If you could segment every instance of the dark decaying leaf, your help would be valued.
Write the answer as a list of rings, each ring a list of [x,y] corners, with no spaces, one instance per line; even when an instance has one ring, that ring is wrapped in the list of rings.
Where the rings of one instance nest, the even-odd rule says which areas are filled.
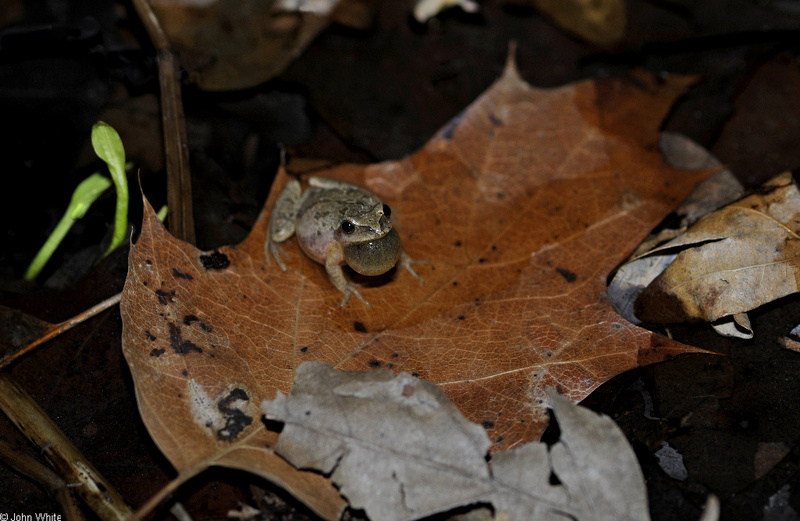
[[[269,80],[284,70],[330,22],[328,13],[319,13],[309,9],[286,10],[279,7],[280,2],[272,0],[262,1],[246,0],[232,3],[220,2],[201,3],[185,1],[152,0],[153,8],[179,56],[182,66],[188,70],[190,79],[201,88],[214,91],[222,91],[249,88]],[[336,5],[335,0],[324,3]]]

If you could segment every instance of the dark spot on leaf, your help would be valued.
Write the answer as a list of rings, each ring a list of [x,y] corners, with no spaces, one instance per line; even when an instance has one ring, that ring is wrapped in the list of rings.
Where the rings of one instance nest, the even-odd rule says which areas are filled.
[[[496,116],[495,114],[491,113],[489,113],[489,118],[492,123],[496,126],[500,126],[503,125],[503,121]]]
[[[202,266],[207,270],[219,270],[224,269],[230,266],[230,261],[226,255],[216,250],[210,253],[201,254],[199,258]]]
[[[303,353],[307,352],[309,348],[307,347],[309,346],[305,346],[303,347],[299,350]]]
[[[188,315],[186,315],[183,319],[183,323],[188,326],[190,326],[192,322],[196,321],[200,321],[198,317],[192,314]]]
[[[483,427],[488,429],[494,427],[495,423],[493,421],[489,420],[485,420],[481,423]]]
[[[157,338],[148,331],[150,330],[146,330],[145,333],[147,340],[151,341],[155,341]]]
[[[500,443],[504,440],[504,438],[503,436],[499,436],[496,440],[495,443],[499,444]]]
[[[173,323],[169,323],[170,335],[170,344],[177,354],[187,354],[192,351],[196,351],[199,353],[203,353],[202,349],[192,342],[188,340],[183,340],[181,329]]]
[[[166,292],[162,290],[157,290],[156,293],[160,304],[165,305],[169,302],[175,302],[174,297],[177,295],[175,290],[169,291],[171,292]]]
[[[386,367],[390,369],[394,366],[393,365],[392,363],[386,363]]]
[[[390,356],[393,358],[397,358],[399,355],[396,353],[394,353]]]
[[[459,240],[457,242],[456,240],[454,244],[456,247],[460,247],[462,246],[462,242]]]
[[[417,372],[413,372],[411,373],[413,377],[418,378],[419,378],[420,374]]]
[[[465,320],[465,316],[464,315],[460,315],[456,318],[458,318],[458,320]]]
[[[452,285],[455,287],[458,286],[458,282],[457,281],[453,281]]]
[[[378,368],[381,366],[381,362],[379,360],[373,359],[368,364],[369,366],[374,368]]]
[[[211,332],[214,330],[209,326],[207,325],[203,322],[199,322],[199,327],[206,332]]]
[[[556,270],[568,283],[572,283],[576,281],[577,279],[577,275],[573,272],[570,271],[566,269],[557,267]]]
[[[176,268],[173,268],[172,271],[173,275],[177,278],[188,280],[193,280],[193,276],[187,273],[182,272]]]
[[[221,440],[233,440],[246,428],[253,423],[253,419],[239,409],[234,407],[235,402],[240,401],[250,401],[247,394],[242,388],[234,388],[224,399],[220,401],[217,407],[220,412],[225,419],[225,426],[217,431],[217,437]]]
[[[155,348],[150,352],[150,356],[157,357],[159,357],[166,352],[166,350],[162,348]]]
[[[183,369],[182,374],[184,377],[188,377],[189,374],[188,370],[184,370]]]
[[[353,325],[355,331],[363,333],[364,333],[368,332],[365,326],[362,322],[358,321],[355,321]]]
[[[482,263],[486,262],[486,258],[481,257],[481,258],[478,259],[479,264],[480,263]]]

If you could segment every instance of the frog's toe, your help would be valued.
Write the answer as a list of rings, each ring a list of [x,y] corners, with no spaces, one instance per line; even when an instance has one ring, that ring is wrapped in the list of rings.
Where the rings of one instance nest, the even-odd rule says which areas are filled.
[[[343,291],[344,296],[340,304],[340,308],[344,308],[348,301],[351,294],[356,296],[367,308],[372,308],[371,304],[362,296],[356,287],[349,283],[345,291]]]
[[[416,278],[420,283],[423,287],[425,283],[424,280],[413,268],[414,265],[425,264],[425,265],[430,264],[430,260],[426,259],[420,260],[416,260],[412,258],[407,254],[403,250],[398,264]]]
[[[288,269],[282,257],[284,254],[287,259],[291,258],[291,254],[284,250],[281,245],[270,241],[268,244],[268,249],[269,251],[266,256],[267,261],[270,266],[271,264],[271,257],[274,257],[281,270],[285,272]]]

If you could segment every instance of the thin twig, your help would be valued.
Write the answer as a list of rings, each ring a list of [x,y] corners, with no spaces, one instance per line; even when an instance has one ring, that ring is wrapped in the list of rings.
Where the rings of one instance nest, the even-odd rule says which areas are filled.
[[[162,109],[162,119],[165,147],[165,154],[167,177],[167,199],[170,214],[168,222],[170,232],[176,237],[190,243],[195,244],[195,236],[192,205],[192,192],[186,129],[182,101],[178,62],[171,49],[168,37],[147,0],[133,0],[133,4],[157,51]]]
[[[112,486],[100,474],[80,452],[26,391],[8,373],[0,373],[0,408],[26,437],[49,459],[56,471],[66,483],[66,487],[72,487],[75,492],[97,515],[102,521],[123,521],[129,518],[132,512]]]
[[[4,353],[0,360],[0,370],[2,370],[12,363],[42,344],[67,331],[73,327],[106,310],[120,302],[122,293],[118,293],[75,316],[63,322],[53,325],[39,338],[13,352],[8,353]]]

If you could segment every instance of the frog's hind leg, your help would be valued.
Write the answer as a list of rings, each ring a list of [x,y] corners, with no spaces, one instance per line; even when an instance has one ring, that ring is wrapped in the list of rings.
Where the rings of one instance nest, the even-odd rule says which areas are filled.
[[[301,184],[293,179],[287,182],[277,199],[271,214],[267,232],[267,240],[265,246],[266,261],[270,264],[272,255],[283,272],[287,269],[281,255],[286,255],[287,259],[290,255],[278,244],[285,241],[295,233],[295,221],[301,202]]]

